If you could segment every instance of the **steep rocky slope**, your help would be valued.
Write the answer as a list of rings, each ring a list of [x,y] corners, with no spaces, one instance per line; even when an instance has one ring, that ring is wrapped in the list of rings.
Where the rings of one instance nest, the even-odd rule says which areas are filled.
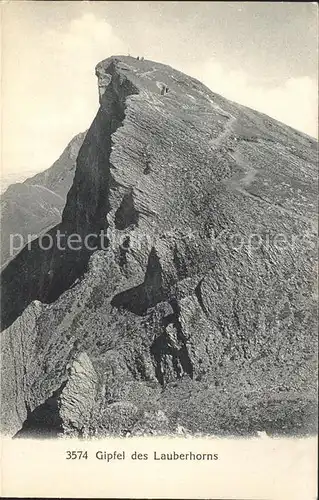
[[[80,133],[73,138],[60,157],[49,169],[37,174],[21,183],[17,183],[10,185],[0,198],[1,208],[1,267],[5,266],[18,252],[20,246],[28,243],[28,235],[33,235],[32,239],[46,232],[60,222],[67,194],[72,184],[75,170],[76,160],[79,150],[86,133]],[[13,237],[10,249],[10,235],[22,235]]]
[[[56,242],[51,250],[42,250],[38,240],[18,255],[2,273],[2,387],[2,430],[10,434],[27,435],[36,433],[84,435],[166,433],[185,428],[191,432],[245,434],[260,431],[295,434],[315,431],[316,403],[316,288],[315,283],[316,141],[261,114],[217,96],[199,82],[165,65],[121,56],[107,59],[97,65],[100,107],[79,151],[73,184],[69,192],[61,223],[48,233],[55,243],[58,234],[88,236],[98,249],[60,249]],[[103,240],[91,234],[107,234]]]

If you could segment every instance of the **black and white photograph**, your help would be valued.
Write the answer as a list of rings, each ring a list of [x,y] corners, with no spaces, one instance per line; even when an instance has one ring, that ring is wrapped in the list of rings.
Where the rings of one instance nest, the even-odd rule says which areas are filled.
[[[2,55],[1,292],[1,438],[18,447],[25,439],[29,448],[40,442],[96,442],[121,438],[122,446],[148,438],[173,439],[193,444],[198,439],[230,439],[302,442],[317,437],[318,323],[317,243],[318,233],[318,8],[316,2],[58,1],[11,1],[1,2]],[[151,460],[207,464],[222,461],[216,444],[201,451],[188,445],[186,454],[175,447],[164,453],[153,446]],[[121,452],[96,447],[95,460],[121,460]],[[298,499],[311,500],[310,484],[303,484],[301,471]],[[70,446],[64,459],[86,459],[85,452]]]

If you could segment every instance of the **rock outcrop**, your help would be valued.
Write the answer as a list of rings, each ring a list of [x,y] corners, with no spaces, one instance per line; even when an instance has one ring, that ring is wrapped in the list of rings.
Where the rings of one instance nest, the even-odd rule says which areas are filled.
[[[80,133],[73,138],[60,157],[49,169],[37,174],[21,183],[17,183],[10,185],[0,198],[1,204],[1,260],[0,265],[3,269],[12,259],[28,242],[45,233],[60,222],[66,199],[67,194],[72,184],[75,171],[76,159],[86,133]]]
[[[2,353],[2,430],[12,435],[41,425],[42,409],[54,400],[56,417],[50,430],[80,435],[174,433],[177,429],[216,434],[280,433],[297,434],[316,431],[316,299],[315,266],[316,167],[317,143],[312,139],[262,114],[217,96],[198,81],[162,64],[122,56],[109,58],[97,65],[100,107],[79,151],[73,184],[69,192],[61,223],[48,233],[54,245],[45,251],[37,239],[14,259],[2,273]],[[67,237],[74,233],[91,244],[79,248],[59,247],[56,236],[62,233]]]

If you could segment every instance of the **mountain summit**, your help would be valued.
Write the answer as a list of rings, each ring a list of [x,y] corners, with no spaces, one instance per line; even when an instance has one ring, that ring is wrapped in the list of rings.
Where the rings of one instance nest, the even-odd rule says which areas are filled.
[[[116,56],[104,60],[96,66],[100,107],[78,153],[75,174],[62,216],[62,222],[47,233],[47,241],[36,239],[13,259],[2,273],[2,430],[12,435],[57,434],[85,435],[173,433],[181,427],[192,433],[221,434],[248,434],[260,432],[296,434],[314,432],[316,412],[316,338],[315,237],[317,143],[313,139],[262,114],[232,102],[210,91],[200,82],[168,66],[134,57]],[[73,245],[61,245],[61,235]]]

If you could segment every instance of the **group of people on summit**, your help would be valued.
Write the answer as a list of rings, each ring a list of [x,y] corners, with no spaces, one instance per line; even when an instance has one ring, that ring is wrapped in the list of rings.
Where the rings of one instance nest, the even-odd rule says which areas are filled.
[[[162,84],[160,88],[160,91],[161,95],[165,95],[169,90],[169,87],[164,84]],[[144,56],[136,56],[136,59],[142,61],[144,61]]]

